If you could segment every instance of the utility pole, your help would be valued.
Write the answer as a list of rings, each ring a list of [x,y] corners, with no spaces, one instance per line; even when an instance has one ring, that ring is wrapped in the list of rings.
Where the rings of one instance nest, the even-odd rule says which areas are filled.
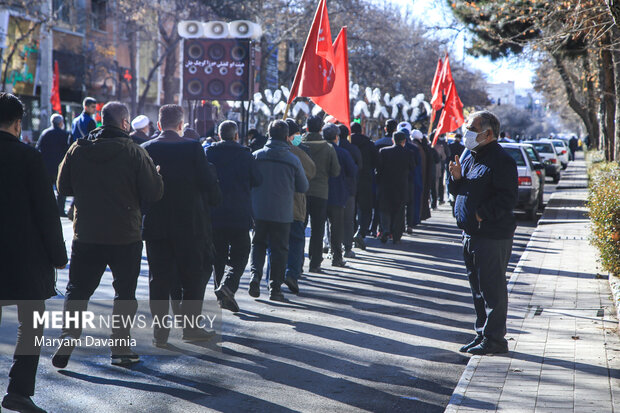
[[[53,64],[52,60],[53,46],[53,40],[51,27],[52,19],[52,0],[41,0],[41,18],[44,19],[40,31],[40,66],[39,70],[40,90],[40,122],[39,131],[45,129],[48,125],[52,110],[51,105],[51,92],[53,76]]]

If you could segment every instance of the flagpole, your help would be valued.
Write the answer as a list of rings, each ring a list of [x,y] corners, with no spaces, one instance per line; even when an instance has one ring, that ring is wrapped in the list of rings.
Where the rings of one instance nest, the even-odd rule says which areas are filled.
[[[427,136],[430,138],[430,135],[432,131],[432,128],[435,116],[436,116],[436,112],[434,108],[433,107],[431,114],[430,122],[429,124]],[[434,145],[431,146],[434,147]]]
[[[283,120],[286,120],[287,118],[290,107],[290,103],[287,103],[284,113],[283,118]]]

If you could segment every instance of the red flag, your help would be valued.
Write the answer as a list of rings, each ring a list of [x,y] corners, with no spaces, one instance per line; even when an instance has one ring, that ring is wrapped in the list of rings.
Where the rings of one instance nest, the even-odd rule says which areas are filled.
[[[302,55],[293,83],[288,100],[289,105],[297,96],[312,97],[320,96],[329,93],[332,89],[335,80],[333,63],[334,61],[334,55],[329,22],[326,4],[326,0],[320,0]]]
[[[435,96],[438,85],[439,86],[441,74],[442,74],[443,63],[441,59],[439,57],[436,69],[431,88],[431,98]]]
[[[433,109],[438,110],[443,106],[443,93],[447,96],[449,89],[450,85],[454,82],[453,79],[449,62],[449,58],[447,53],[443,63],[440,77],[436,88],[433,92],[433,96],[431,102]]]
[[[61,105],[59,89],[59,70],[58,63],[56,60],[54,63],[54,68],[52,88],[51,99],[52,110],[58,113],[62,113],[62,109]]]
[[[334,55],[333,67],[334,65],[335,80],[331,91],[324,95],[316,97],[312,97],[312,101],[319,106],[328,114],[332,116],[341,123],[348,126],[350,122],[349,78],[348,61],[347,36],[347,28],[346,26],[341,29],[333,45]]]
[[[435,145],[439,136],[444,133],[453,131],[460,127],[464,123],[463,110],[463,106],[458,96],[454,82],[452,82],[449,89],[445,105],[437,126],[432,145]]]

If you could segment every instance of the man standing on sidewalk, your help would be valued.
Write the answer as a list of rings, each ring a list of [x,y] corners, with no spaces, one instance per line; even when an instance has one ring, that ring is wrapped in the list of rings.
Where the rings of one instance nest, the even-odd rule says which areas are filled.
[[[5,409],[23,412],[44,412],[31,399],[35,390],[35,381],[41,347],[34,339],[43,337],[43,325],[34,325],[34,312],[42,313],[45,309],[45,300],[55,295],[55,269],[65,268],[67,257],[61,225],[50,181],[43,158],[36,150],[20,141],[24,109],[21,101],[14,95],[0,92],[0,166],[4,195],[0,199],[0,225],[1,230],[0,247],[0,318],[2,314],[2,305],[16,304],[19,324],[13,362],[9,372],[9,383],[7,392],[1,403]]]
[[[216,294],[222,308],[235,312],[239,312],[239,307],[234,297],[247,264],[250,252],[250,237],[249,232],[252,226],[252,217],[251,190],[262,183],[262,176],[258,170],[256,162],[249,149],[239,144],[238,126],[234,121],[228,120],[219,124],[219,134],[221,141],[214,143],[207,148],[206,153],[207,158],[216,168],[223,197],[223,203],[212,210],[212,218],[215,252],[214,266]]]
[[[361,124],[354,121],[351,125],[351,143],[359,148],[362,156],[361,167],[358,174],[358,185],[356,197],[357,211],[357,232],[354,237],[354,241],[357,247],[364,250],[366,249],[365,238],[368,232],[372,218],[373,198],[373,186],[374,172],[377,162],[378,152],[372,141],[366,136],[362,134],[362,129]]]
[[[511,252],[516,223],[512,210],[517,203],[518,189],[518,175],[515,161],[504,150],[497,141],[500,130],[500,122],[494,114],[488,111],[481,111],[471,114],[466,123],[465,146],[472,152],[463,159],[462,165],[457,155],[448,167],[451,175],[449,183],[449,192],[456,197],[455,206],[455,215],[458,226],[463,230],[463,253],[473,297],[476,315],[475,330],[477,335],[473,341],[461,347],[459,351],[479,355],[508,352],[508,347],[505,338],[508,300],[506,280],[506,272]]]
[[[87,139],[78,139],[69,149],[59,168],[57,187],[60,194],[75,197],[74,237],[72,245],[70,268],[63,312],[85,311],[90,298],[97,288],[107,266],[111,268],[115,293],[113,315],[132,318],[137,310],[135,292],[140,271],[143,244],[141,232],[142,218],[141,205],[155,202],[161,198],[164,190],[162,178],[145,149],[135,144],[129,137],[130,123],[129,111],[125,105],[119,102],[109,102],[102,109],[103,126],[92,131]],[[111,339],[120,344],[111,347],[111,363],[117,365],[131,364],[139,361],[139,356],[128,346],[122,344],[129,341],[131,329],[123,327],[112,329]],[[58,368],[66,367],[73,349],[69,343],[73,340],[63,340],[52,359],[53,365]],[[80,338],[81,329],[70,326],[62,329],[61,338]]]
[[[91,97],[86,97],[83,101],[83,112],[73,120],[71,130],[71,143],[79,139],[87,139],[91,131],[93,131],[97,126],[93,117],[96,112],[96,105],[97,103],[95,99]]]
[[[269,127],[269,140],[263,148],[253,153],[263,180],[262,184],[252,189],[252,203],[255,222],[255,228],[251,250],[251,271],[252,277],[248,291],[251,296],[256,298],[260,296],[260,282],[262,277],[267,247],[271,248],[271,269],[269,285],[270,294],[269,299],[275,301],[286,301],[281,291],[281,286],[284,281],[288,255],[290,226],[294,219],[293,208],[295,192],[306,193],[309,185],[301,161],[291,151],[287,141],[289,134],[287,121],[277,120],[271,123]]]

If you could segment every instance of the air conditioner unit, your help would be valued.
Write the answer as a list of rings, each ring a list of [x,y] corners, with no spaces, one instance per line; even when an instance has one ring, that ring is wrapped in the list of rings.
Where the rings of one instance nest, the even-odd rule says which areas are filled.
[[[228,23],[221,21],[212,21],[204,23],[204,37],[216,39],[229,37],[229,27]]]
[[[232,38],[251,38],[256,39],[260,38],[262,34],[262,30],[260,25],[250,21],[244,20],[237,20],[229,23],[229,36]]]
[[[204,37],[204,23],[198,21],[188,20],[180,21],[178,25],[178,34],[183,38],[197,38]]]

